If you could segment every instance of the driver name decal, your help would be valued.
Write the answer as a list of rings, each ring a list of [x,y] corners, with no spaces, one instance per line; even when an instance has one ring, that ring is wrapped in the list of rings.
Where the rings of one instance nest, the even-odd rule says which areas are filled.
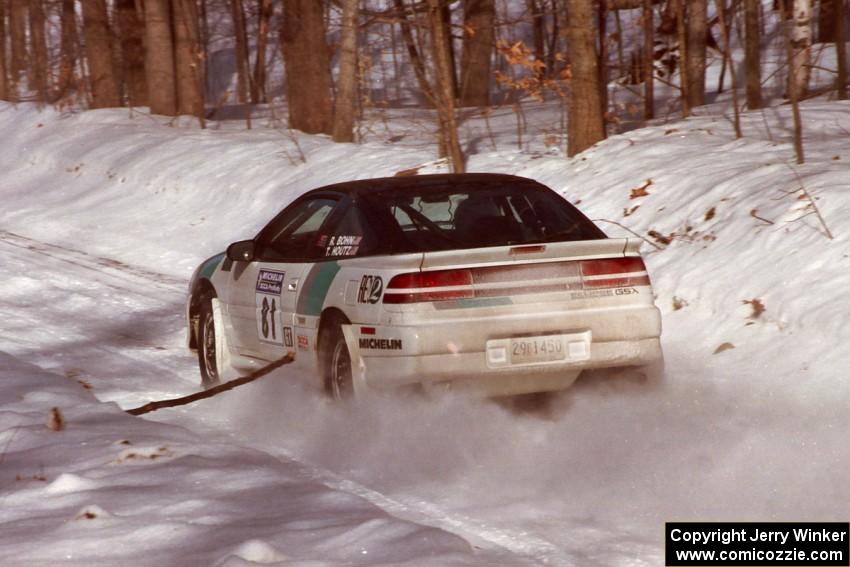
[[[362,236],[346,235],[340,235],[338,236],[331,236],[326,247],[326,256],[352,256],[356,255],[359,249],[359,245],[362,240]]]

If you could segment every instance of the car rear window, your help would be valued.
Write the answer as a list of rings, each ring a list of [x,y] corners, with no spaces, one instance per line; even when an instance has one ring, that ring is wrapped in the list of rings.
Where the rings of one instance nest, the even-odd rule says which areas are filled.
[[[506,185],[427,187],[369,193],[362,196],[372,209],[380,213],[382,224],[389,224],[395,238],[394,252],[420,252],[563,241],[592,240],[606,237],[603,232],[573,206],[552,191],[542,186],[530,184]]]

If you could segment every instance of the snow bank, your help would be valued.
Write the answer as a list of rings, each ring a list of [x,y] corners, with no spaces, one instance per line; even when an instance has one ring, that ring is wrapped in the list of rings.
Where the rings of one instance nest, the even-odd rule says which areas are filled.
[[[113,404],[99,403],[78,381],[53,374],[0,352],[0,463],[0,564],[35,566],[191,565],[230,566],[255,564],[368,565],[431,564],[431,560],[444,564],[473,565],[470,545],[455,535],[395,519],[361,499],[309,480],[301,466],[223,442],[217,444],[179,427],[132,418]],[[54,407],[63,415],[63,428],[47,426]]]

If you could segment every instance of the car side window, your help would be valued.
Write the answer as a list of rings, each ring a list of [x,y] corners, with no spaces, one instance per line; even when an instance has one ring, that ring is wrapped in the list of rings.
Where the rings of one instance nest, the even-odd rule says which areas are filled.
[[[358,206],[352,205],[347,210],[337,224],[326,234],[322,234],[319,238],[319,244],[325,246],[321,256],[327,258],[338,258],[363,256],[377,253],[378,242],[372,229]]]
[[[337,205],[338,200],[325,196],[305,200],[287,209],[262,230],[259,241],[259,256],[262,260],[271,261],[310,259],[317,257],[321,252],[318,240],[319,230]]]

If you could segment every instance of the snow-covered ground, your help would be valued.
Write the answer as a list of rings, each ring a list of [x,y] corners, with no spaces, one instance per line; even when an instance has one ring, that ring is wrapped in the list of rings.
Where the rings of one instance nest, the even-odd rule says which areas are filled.
[[[516,565],[659,566],[664,520],[847,520],[850,343],[847,240],[850,227],[850,103],[816,101],[803,105],[807,164],[796,166],[790,142],[790,108],[777,107],[743,116],[744,139],[734,140],[729,117],[713,107],[700,108],[702,116],[620,134],[569,161],[552,141],[559,111],[546,106],[527,108],[528,132],[519,145],[510,109],[467,118],[462,128],[471,150],[469,170],[513,173],[538,179],[570,199],[611,235],[640,235],[664,319],[665,376],[659,385],[638,384],[615,372],[591,372],[542,412],[520,413],[488,401],[368,397],[346,407],[326,402],[287,369],[217,398],[136,418],[119,411],[156,399],[186,394],[198,388],[196,361],[184,348],[183,302],[188,276],[200,260],[253,233],[299,192],[334,181],[394,174],[402,170],[436,171],[428,115],[395,110],[369,119],[366,144],[346,146],[272,127],[257,119],[250,132],[240,123],[213,123],[210,130],[122,109],[65,114],[24,105],[0,104],[0,353],[0,563],[4,565],[414,565]],[[54,406],[64,415],[64,430],[47,427]]]

